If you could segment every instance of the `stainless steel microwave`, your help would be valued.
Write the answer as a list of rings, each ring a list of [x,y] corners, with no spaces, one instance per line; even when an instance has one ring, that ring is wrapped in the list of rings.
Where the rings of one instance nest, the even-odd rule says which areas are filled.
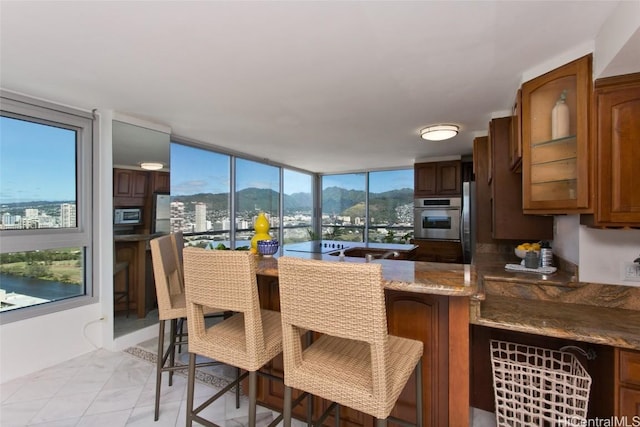
[[[142,208],[115,208],[114,211],[114,225],[136,225],[142,223]]]

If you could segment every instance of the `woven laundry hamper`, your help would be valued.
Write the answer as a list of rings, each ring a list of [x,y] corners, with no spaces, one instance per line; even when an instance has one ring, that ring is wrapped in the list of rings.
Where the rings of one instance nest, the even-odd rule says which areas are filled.
[[[591,377],[574,355],[570,353],[496,340],[491,340],[491,355],[497,426],[557,426],[580,425],[579,421],[586,420],[591,381]]]

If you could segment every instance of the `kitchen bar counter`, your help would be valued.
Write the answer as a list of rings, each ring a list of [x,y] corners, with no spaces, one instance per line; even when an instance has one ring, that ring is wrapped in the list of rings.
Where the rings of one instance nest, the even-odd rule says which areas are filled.
[[[471,265],[434,263],[397,260],[388,260],[374,259],[373,263],[383,264],[383,276],[385,280],[385,288],[401,291],[438,295],[455,296],[472,296],[478,293],[476,286],[477,281],[475,271]],[[258,274],[268,276],[277,277],[277,257],[282,256],[290,256],[308,259],[315,259],[333,262],[365,263],[365,258],[344,257],[342,262],[337,256],[322,254],[289,251],[285,248],[280,253],[271,257],[258,256]]]
[[[623,348],[640,350],[640,287],[578,282],[575,273],[561,270],[552,275],[508,272],[504,270],[504,263],[493,255],[481,254],[475,267],[479,279],[477,294],[472,297],[470,319],[472,324],[495,328]]]
[[[478,293],[474,268],[468,265],[433,263],[386,259],[373,259],[372,263],[382,264],[387,307],[389,333],[420,340],[424,343],[423,370],[426,374],[423,383],[424,426],[454,426],[469,427],[469,299]],[[256,256],[260,300],[263,308],[279,310],[278,272],[277,261],[280,256],[288,256],[332,262],[364,263],[366,258],[330,255],[343,248],[333,246],[364,247],[373,250],[413,250],[414,245],[361,244],[342,242],[323,242],[287,245],[272,257]],[[415,397],[411,383],[400,396],[395,415],[409,421],[415,416]],[[261,382],[258,400],[264,405],[277,410],[282,406],[281,391]],[[369,426],[373,422],[368,417],[344,407],[340,413],[345,426]],[[268,368],[268,372],[278,375],[282,374],[281,360],[277,357]],[[303,408],[298,407],[299,416],[304,417]],[[365,254],[365,250],[355,252]]]
[[[144,318],[148,312],[155,306],[155,289],[151,283],[153,281],[147,281],[147,252],[149,249],[149,241],[156,237],[163,235],[163,233],[158,233],[154,234],[114,234],[116,257],[120,254],[122,258],[117,261],[128,261],[130,264],[129,272],[130,290],[130,295],[131,301],[135,301],[136,307],[136,314],[138,318]]]

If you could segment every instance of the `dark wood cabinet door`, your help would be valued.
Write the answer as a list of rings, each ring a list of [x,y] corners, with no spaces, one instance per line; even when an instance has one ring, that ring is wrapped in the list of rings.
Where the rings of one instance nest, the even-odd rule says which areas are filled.
[[[618,409],[618,414],[616,414],[620,417],[625,416],[629,419],[633,419],[633,417],[640,417],[640,389],[637,389],[625,387],[620,387],[619,393],[620,399]]]
[[[114,184],[114,197],[130,197],[132,193],[132,189],[134,185],[133,170],[114,169],[114,178],[113,176]]]
[[[436,162],[431,162],[429,163],[419,163],[415,165],[414,175],[415,179],[414,186],[414,195],[417,197],[428,197],[437,195],[436,179],[437,169]]]
[[[597,184],[595,226],[640,226],[640,175],[637,170],[640,163],[640,72],[629,75],[603,79],[596,82],[597,144],[597,165],[595,169]]]
[[[515,172],[521,172],[522,150],[521,116],[522,112],[521,103],[521,88],[517,92],[516,97],[512,111],[512,117],[510,129],[511,136],[509,146],[509,155],[510,169]]]
[[[512,117],[504,117],[491,120],[488,144],[492,146],[493,165],[494,171],[491,185],[491,216],[492,220],[491,231],[493,239],[533,240],[549,240],[553,238],[553,216],[525,215],[523,211],[523,204],[522,175],[511,171],[510,155],[509,150],[510,146]],[[487,207],[479,206],[478,209],[484,209]]]
[[[437,171],[436,184],[437,194],[442,195],[461,195],[461,161],[452,161],[448,162],[437,162]]]
[[[640,351],[618,349],[618,363],[617,367],[618,371],[618,376],[617,411],[616,415],[620,417],[625,416],[630,420],[634,417],[640,417]]]
[[[147,172],[127,169],[114,169],[113,176],[113,186],[114,206],[143,206],[147,192],[148,176]]]
[[[136,198],[145,198],[147,191],[147,187],[148,177],[146,172],[138,171],[134,171],[133,178],[133,185],[131,197]]]
[[[157,193],[155,192],[164,193],[170,193],[170,174],[167,172],[152,172],[151,177],[151,193]]]
[[[448,347],[447,343],[448,307],[446,298],[427,294],[420,295],[394,291],[386,291],[386,300],[389,334],[423,341],[424,351],[422,363],[423,373],[423,421],[425,426],[448,426]],[[415,422],[415,373],[401,394],[393,411],[392,415],[411,422]]]
[[[461,161],[445,161],[443,162],[435,162],[417,163],[414,167],[414,197],[461,196]]]

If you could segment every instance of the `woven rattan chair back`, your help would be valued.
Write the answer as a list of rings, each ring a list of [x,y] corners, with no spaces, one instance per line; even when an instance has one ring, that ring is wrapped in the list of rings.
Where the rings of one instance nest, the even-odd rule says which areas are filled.
[[[240,313],[244,316],[245,356],[249,361],[249,367],[242,363],[240,367],[244,369],[258,368],[265,350],[265,342],[257,286],[255,256],[247,251],[232,251],[206,250],[198,248],[184,248],[184,266],[187,312],[190,341],[190,351],[199,354],[211,353],[212,342],[206,338],[206,327],[203,314],[207,307]]]
[[[360,264],[307,260],[289,257],[281,257],[278,261],[281,312],[283,327],[283,346],[285,374],[285,383],[289,372],[293,373],[302,364],[302,348],[299,337],[300,328],[333,336],[367,343],[370,347],[372,384],[374,399],[381,402],[388,400],[386,393],[390,388],[388,382],[388,359],[386,314],[381,264]]]
[[[180,262],[175,236],[171,234],[152,239],[150,243],[155,281],[159,318],[161,320],[167,320],[182,317],[186,317],[186,309],[184,301],[184,288],[182,266]]]
[[[384,345],[387,335],[385,304],[381,265],[369,263],[365,264],[343,263],[309,260],[282,256],[278,261],[280,289],[281,313],[284,321],[299,327],[339,337],[362,341],[372,344]]]
[[[323,419],[332,406],[336,408],[335,420],[340,418],[338,408],[343,405],[374,416],[378,426],[386,426],[387,419],[405,426],[407,422],[390,416],[396,402],[412,373],[416,371],[416,426],[422,427],[422,381],[421,358],[423,351],[422,342],[387,334],[387,328],[382,265],[375,263],[364,264],[301,259],[290,257],[279,257],[278,263],[285,380],[284,403],[284,427],[291,427],[292,388],[298,389],[334,402],[319,419]],[[299,334],[302,328],[318,333],[312,343],[304,349]]]

